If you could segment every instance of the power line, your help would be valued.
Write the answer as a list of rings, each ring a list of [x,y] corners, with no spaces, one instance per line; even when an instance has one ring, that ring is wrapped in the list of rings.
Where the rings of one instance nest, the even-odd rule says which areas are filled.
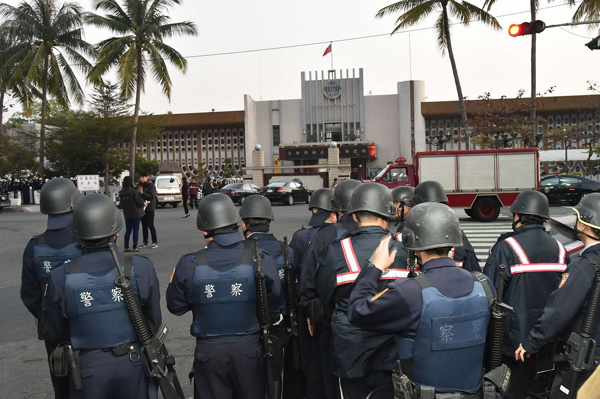
[[[562,27],[558,27],[565,32],[578,37],[588,39],[593,39],[594,37],[585,36],[577,34],[566,29]]]

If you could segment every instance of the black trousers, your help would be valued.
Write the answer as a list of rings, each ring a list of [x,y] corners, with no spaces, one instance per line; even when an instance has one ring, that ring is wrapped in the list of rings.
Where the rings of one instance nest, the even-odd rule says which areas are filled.
[[[156,229],[154,223],[155,211],[146,211],[144,215],[141,219],[142,224],[143,240],[143,244],[148,244],[148,230],[150,230],[152,241],[152,243],[157,243],[157,236]]]
[[[189,205],[191,209],[198,208],[198,202],[197,195],[191,195],[190,194]]]
[[[188,201],[188,196],[183,196],[182,199],[185,215],[189,214]]]

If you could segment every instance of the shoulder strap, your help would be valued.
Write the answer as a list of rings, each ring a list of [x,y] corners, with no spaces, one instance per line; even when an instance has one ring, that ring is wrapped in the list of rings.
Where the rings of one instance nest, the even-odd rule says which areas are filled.
[[[46,244],[45,233],[39,234],[37,238],[38,240],[37,244],[40,245],[44,245]]]
[[[205,249],[201,249],[195,253],[194,254],[196,261],[196,265],[207,265],[206,257],[205,253]]]
[[[420,286],[421,290],[432,287],[432,285],[430,279],[423,273],[422,273],[417,276],[414,279],[418,284]]]
[[[128,279],[131,277],[133,265],[133,255],[127,255],[125,256],[124,269],[124,276]]]
[[[65,262],[65,268],[68,272],[69,273],[80,273],[82,270],[78,259],[73,259],[68,262]]]
[[[492,307],[495,301],[495,299],[488,280],[483,273],[476,271],[472,271],[471,273],[472,277],[475,282],[480,282],[483,288],[485,293],[488,300],[489,306]]]
[[[581,256],[586,258],[587,259],[597,275],[600,273],[600,258],[597,254],[593,253],[583,253],[585,254],[581,254]]]

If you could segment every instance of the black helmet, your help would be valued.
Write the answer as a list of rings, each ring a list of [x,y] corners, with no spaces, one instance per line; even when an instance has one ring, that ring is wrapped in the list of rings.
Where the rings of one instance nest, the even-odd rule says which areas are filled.
[[[519,194],[510,208],[510,210],[513,214],[538,216],[549,220],[549,202],[546,196],[540,192],[532,190],[524,191]]]
[[[247,197],[243,202],[239,212],[239,216],[243,219],[248,219],[253,218],[274,220],[274,217],[270,201],[265,197],[261,195],[255,194]]]
[[[576,212],[577,218],[580,222],[595,229],[600,230],[600,193],[591,193],[584,196],[580,201],[573,209]]]
[[[351,198],[353,192],[361,183],[360,181],[353,179],[348,179],[340,182],[335,186],[334,191],[334,203],[335,211],[346,212],[348,209]]]
[[[448,204],[448,198],[443,187],[439,182],[435,181],[426,181],[417,185],[414,192],[413,201],[415,205],[422,203],[433,202]]]
[[[95,193],[84,196],[75,206],[73,212],[72,235],[76,238],[83,240],[95,240],[112,236],[122,229],[123,223],[122,216],[111,199],[103,194]]]
[[[309,210],[316,208],[322,209],[328,211],[335,211],[334,206],[334,190],[326,188],[321,188],[314,191],[311,195],[309,205]]]
[[[44,214],[54,215],[72,212],[74,204],[81,198],[81,194],[71,180],[64,178],[57,178],[49,181],[42,186],[40,197],[40,211]]]
[[[452,209],[443,204],[433,202],[419,204],[412,208],[405,221],[404,228],[402,232],[402,240],[405,247],[411,250],[423,250],[447,247],[458,247],[463,245],[462,234],[458,217]]]
[[[348,214],[364,211],[376,214],[382,218],[387,220],[391,218],[395,217],[396,211],[393,201],[392,195],[389,189],[385,186],[378,183],[371,182],[367,183],[363,183],[358,187],[353,192],[348,211]]]
[[[198,207],[197,222],[197,229],[204,231],[209,231],[236,224],[241,220],[233,202],[229,196],[221,193],[213,193],[203,198],[200,202]]]
[[[404,203],[408,206],[414,206],[413,197],[414,196],[415,188],[410,186],[400,186],[402,187],[397,187],[392,190],[393,201],[398,202]]]

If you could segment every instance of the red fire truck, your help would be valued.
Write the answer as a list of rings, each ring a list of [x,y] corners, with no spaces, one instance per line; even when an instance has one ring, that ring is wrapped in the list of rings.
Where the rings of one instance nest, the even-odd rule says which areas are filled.
[[[474,219],[487,222],[496,220],[502,206],[510,206],[522,190],[539,190],[539,154],[537,148],[528,148],[524,149],[507,149],[456,151],[422,152],[415,154],[415,165],[407,164],[405,158],[399,158],[379,172],[373,181],[383,184],[392,189],[399,186],[414,186],[423,181],[437,180],[446,190],[451,207],[464,208],[466,213]]]

